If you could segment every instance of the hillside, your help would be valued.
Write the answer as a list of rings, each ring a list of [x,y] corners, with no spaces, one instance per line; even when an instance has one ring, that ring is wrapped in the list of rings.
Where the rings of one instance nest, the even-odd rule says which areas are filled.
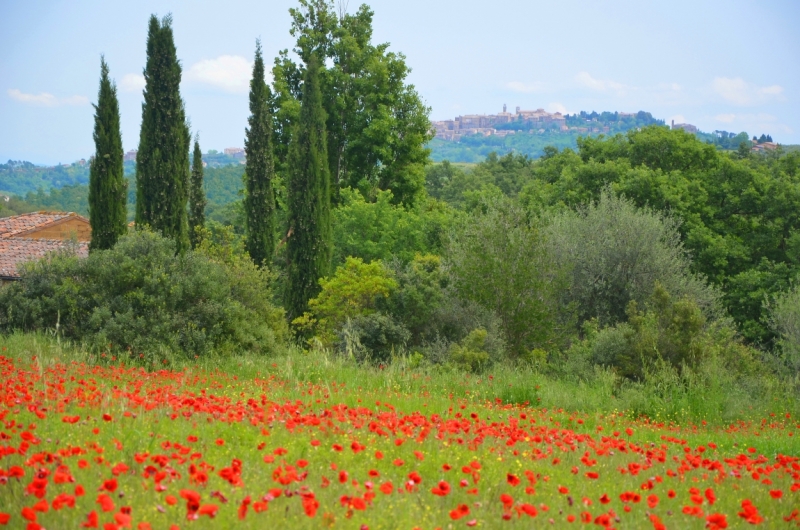
[[[6,172],[0,172],[0,194],[10,195],[9,199],[0,209],[0,216],[11,215],[36,210],[48,210],[71,211],[88,216],[88,170],[77,165],[48,168],[35,166],[27,161],[14,166],[2,165]],[[243,165],[237,163],[233,165],[219,165],[205,168],[205,187],[210,211],[239,200],[242,185]],[[132,220],[136,200],[135,177],[135,163],[125,162],[125,174],[128,180],[128,217]]]

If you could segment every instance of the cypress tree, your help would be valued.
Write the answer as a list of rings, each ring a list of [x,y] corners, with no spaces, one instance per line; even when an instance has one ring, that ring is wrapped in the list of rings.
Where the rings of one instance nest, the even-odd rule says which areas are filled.
[[[120,117],[116,86],[110,81],[108,65],[101,56],[101,74],[98,101],[95,107],[95,121],[93,137],[95,144],[95,154],[90,164],[89,194],[88,199],[90,224],[92,229],[91,250],[108,249],[114,246],[120,236],[127,232],[126,219],[127,182],[124,177],[123,166],[123,152],[120,128]]]
[[[197,229],[204,226],[205,222],[205,208],[207,203],[203,186],[204,173],[203,168],[202,153],[199,144],[199,138],[196,134],[195,138],[189,190],[189,214],[188,218],[189,226],[189,235],[192,248],[196,248],[200,242],[201,236]]]
[[[257,41],[253,74],[250,85],[249,105],[251,114],[248,120],[249,126],[246,130],[245,147],[246,151],[245,188],[244,204],[246,233],[246,248],[253,262],[260,266],[266,266],[270,261],[274,252],[275,232],[275,201],[273,187],[274,171],[271,117],[269,106],[269,89],[264,80],[264,65],[260,41]]]
[[[147,59],[144,74],[146,83],[142,108],[142,121],[136,171],[137,187],[136,226],[147,226],[175,240],[180,252],[189,247],[187,208],[189,169],[189,149],[191,140],[183,103],[179,90],[182,70],[177,58],[173,36],[171,14],[159,21],[153,14],[149,22],[147,45]]]
[[[292,134],[288,156],[288,220],[289,234],[287,243],[288,273],[285,307],[290,321],[307,311],[307,301],[317,295],[320,290],[318,280],[328,274],[331,262],[332,244],[330,201],[330,177],[326,145],[325,113],[323,109],[319,81],[320,62],[312,53],[307,65],[303,83],[300,116]]]

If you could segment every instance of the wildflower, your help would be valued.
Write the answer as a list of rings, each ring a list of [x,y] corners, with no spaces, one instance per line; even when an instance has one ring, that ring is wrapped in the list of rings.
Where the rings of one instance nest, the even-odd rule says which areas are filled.
[[[458,520],[462,518],[470,513],[469,507],[465,504],[460,504],[457,508],[450,511],[449,515],[452,520]]]

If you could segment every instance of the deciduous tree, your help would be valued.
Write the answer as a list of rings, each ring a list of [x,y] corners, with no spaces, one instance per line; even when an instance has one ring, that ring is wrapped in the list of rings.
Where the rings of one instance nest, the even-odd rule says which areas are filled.
[[[320,77],[323,105],[327,114],[327,151],[335,203],[340,188],[351,187],[360,190],[367,198],[372,198],[375,189],[391,189],[395,203],[411,205],[424,187],[425,179],[424,168],[428,161],[429,150],[424,146],[430,139],[429,108],[423,104],[413,85],[407,84],[406,79],[410,71],[402,54],[390,52],[388,44],[373,44],[372,39],[373,12],[364,4],[353,14],[335,10],[333,3],[326,0],[300,0],[301,8],[289,10],[293,19],[290,33],[298,39],[294,50],[306,63],[310,54],[316,54],[323,64]],[[304,68],[289,57],[287,49],[276,58],[273,70],[274,90],[276,152],[281,163],[285,162],[291,137],[291,125],[298,117]]]

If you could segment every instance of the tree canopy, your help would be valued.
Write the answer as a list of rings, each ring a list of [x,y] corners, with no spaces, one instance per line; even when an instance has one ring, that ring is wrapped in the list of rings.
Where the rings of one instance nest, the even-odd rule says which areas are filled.
[[[372,39],[373,10],[363,4],[355,13],[337,12],[332,2],[325,0],[300,0],[300,8],[290,10],[292,20],[291,35],[297,39],[294,50],[305,63],[312,53],[318,56],[322,65],[319,76],[323,105],[326,112],[327,152],[335,203],[340,188],[349,187],[360,190],[366,197],[373,197],[376,189],[392,190],[394,202],[406,205],[412,205],[424,188],[424,170],[430,151],[424,146],[430,139],[429,108],[423,104],[413,85],[406,84],[406,79],[410,71],[403,54],[389,51],[389,43],[373,44]],[[290,58],[288,50],[283,50],[275,60],[273,75],[276,151],[279,162],[284,171],[292,132],[291,123],[297,121],[302,97],[302,82],[305,67]]]

